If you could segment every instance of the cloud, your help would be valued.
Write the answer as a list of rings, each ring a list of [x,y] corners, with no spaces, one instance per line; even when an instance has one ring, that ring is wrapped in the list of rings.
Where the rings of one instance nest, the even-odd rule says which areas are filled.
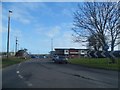
[[[48,40],[47,41],[43,43],[47,43],[49,42],[49,44],[52,37],[53,39],[53,44],[54,48],[86,48],[84,47],[79,43],[74,43],[73,41],[73,37],[72,36],[73,32],[70,28],[72,27],[72,23],[62,23],[62,24],[58,26],[48,27],[41,27],[36,30],[36,33],[40,35],[41,36],[45,37],[47,38],[42,41]],[[48,44],[47,45],[50,47]],[[43,44],[45,45],[47,44]]]
[[[12,10],[13,11],[13,13],[11,17],[17,21],[18,21],[24,24],[30,24],[33,19],[32,18],[33,18],[32,15],[30,15],[29,11],[27,9],[25,9],[25,7],[23,6],[21,4],[19,5],[17,4],[16,5],[13,5],[10,7],[11,8],[10,10]],[[18,6],[17,5],[18,5]],[[21,6],[20,5],[21,5]]]
[[[55,36],[57,36],[59,33],[61,28],[58,26],[56,26],[52,28],[51,29],[50,31],[46,33],[47,35],[48,36],[52,38]]]
[[[62,14],[68,17],[71,17],[72,19],[72,14],[73,12],[69,9],[63,9],[62,12]]]
[[[15,28],[13,32],[13,28],[11,31],[11,36],[21,38],[22,37],[22,33],[21,30],[16,29]]]
[[[8,29],[7,28],[2,26],[1,28],[0,26],[0,33],[3,34],[1,33],[6,33]]]
[[[3,0],[3,2],[84,2],[84,0]],[[88,1],[92,1],[94,0],[90,0]],[[100,0],[102,1],[104,0]],[[88,0],[86,0],[86,1],[87,1]],[[105,0],[105,1],[106,1],[107,0]]]
[[[41,36],[42,34],[43,37],[48,36],[45,38],[49,37],[47,38],[53,38],[53,44],[54,48],[58,47],[63,48],[86,48],[84,47],[79,43],[74,43],[73,40],[73,36],[72,38],[73,31],[71,29],[72,25],[73,27],[72,23],[62,23],[58,26],[57,24],[57,26],[49,27],[42,27],[42,26],[36,30],[36,34],[37,33]]]
[[[38,26],[34,28],[36,28],[35,31],[37,34],[49,37],[50,38],[58,37],[58,36],[62,34],[62,37],[64,34],[65,37],[66,33],[65,36],[64,33],[65,31],[70,32],[71,32],[71,29],[73,25],[72,23],[61,23],[61,24],[54,26],[48,27],[40,25],[36,25]],[[70,33],[70,35],[71,35],[71,34]]]
[[[52,38],[58,36],[60,33],[61,27],[59,26],[54,26],[52,27],[37,27],[35,31],[36,31],[36,33],[45,37],[46,36],[50,38]]]
[[[33,16],[36,12],[37,14],[39,10],[40,11],[44,9],[44,7],[47,11],[51,11],[50,10],[45,4],[41,2],[42,3],[32,2],[34,3],[26,2],[16,3],[14,1],[13,3],[9,3],[9,5],[5,3],[4,2],[2,6],[3,6],[2,10],[3,8],[3,13],[2,17],[3,15],[3,20],[7,20],[8,11],[10,10],[14,11],[13,12],[11,16],[11,18],[24,24],[29,24],[37,19],[35,19],[35,16]]]
[[[62,15],[69,18],[73,18],[73,12],[76,10],[77,6],[76,8],[77,4],[78,3],[74,3],[70,2],[68,3],[56,3],[55,6],[60,10],[58,14],[57,12],[58,15]],[[70,7],[73,6],[75,7]]]
[[[54,40],[54,48],[86,48],[84,47],[79,43],[75,43],[72,41],[72,37],[70,32],[68,32],[63,34],[68,34],[66,36],[62,36]]]

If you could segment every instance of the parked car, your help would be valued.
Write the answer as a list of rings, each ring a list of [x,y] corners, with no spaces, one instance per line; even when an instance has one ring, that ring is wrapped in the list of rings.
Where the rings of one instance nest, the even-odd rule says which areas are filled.
[[[67,64],[68,62],[68,58],[67,58],[64,56],[59,56],[57,55],[53,57],[52,60],[56,63],[63,63]]]
[[[36,56],[35,55],[31,55],[31,58],[36,58]]]

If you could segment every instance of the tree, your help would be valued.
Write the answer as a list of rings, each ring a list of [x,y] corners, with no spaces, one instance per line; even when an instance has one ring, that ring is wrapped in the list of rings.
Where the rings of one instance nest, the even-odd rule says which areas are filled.
[[[17,51],[15,55],[16,57],[20,57],[24,58],[28,57],[27,49],[23,49],[19,50],[18,53]]]
[[[71,29],[74,31],[74,37],[76,38],[76,42],[80,42],[80,41],[84,42],[88,42],[90,36],[93,35],[95,39],[97,39],[100,41],[98,42],[102,44],[102,49],[104,49],[104,46],[109,43],[106,42],[110,41],[109,42],[111,49],[112,50],[114,50],[114,47],[120,43],[116,43],[116,41],[119,37],[118,36],[120,33],[120,29],[116,27],[119,26],[120,26],[120,16],[118,12],[118,4],[115,2],[86,2],[83,4],[78,4],[78,11],[77,9],[74,13],[74,20],[73,25],[75,26]],[[107,38],[104,37],[111,37],[109,38],[105,39]],[[107,40],[108,39],[110,40]]]
[[[96,38],[94,35],[90,35],[92,36],[88,37],[88,48],[90,49],[94,49],[95,51],[99,51],[100,47],[101,49],[102,44],[99,39],[100,38]]]
[[[109,14],[108,20],[108,24],[107,29],[108,29],[108,33],[111,37],[110,46],[111,44],[111,51],[114,51],[114,47],[118,45],[119,43],[120,45],[120,42],[116,42],[117,39],[120,39],[119,35],[120,33],[120,27],[119,29],[120,25],[120,12],[119,14],[120,10],[120,3],[116,4],[118,5],[114,5],[110,7],[115,9],[112,10],[112,13]]]

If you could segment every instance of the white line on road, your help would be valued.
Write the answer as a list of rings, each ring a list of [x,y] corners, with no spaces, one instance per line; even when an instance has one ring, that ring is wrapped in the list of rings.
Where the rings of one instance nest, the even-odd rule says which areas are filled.
[[[23,78],[23,76],[21,75],[17,75],[21,78]]]
[[[28,86],[34,86],[30,83],[28,83]]]
[[[21,73],[18,71],[16,71],[16,73]]]
[[[28,86],[33,86],[33,84],[27,81],[26,82]]]

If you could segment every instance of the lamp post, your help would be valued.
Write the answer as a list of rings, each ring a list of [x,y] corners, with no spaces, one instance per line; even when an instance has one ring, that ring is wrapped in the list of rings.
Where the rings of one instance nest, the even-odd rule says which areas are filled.
[[[10,34],[9,36],[10,32],[10,14],[13,12],[9,10],[8,21],[8,29],[7,42],[7,59],[9,56],[9,40]]]

